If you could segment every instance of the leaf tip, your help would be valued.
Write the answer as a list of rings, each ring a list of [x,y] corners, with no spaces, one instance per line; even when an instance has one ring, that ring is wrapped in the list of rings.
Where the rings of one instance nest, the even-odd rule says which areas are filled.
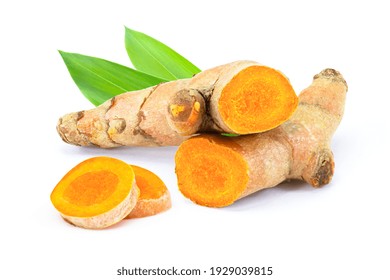
[[[71,55],[72,53],[61,50],[57,49],[59,50],[57,50],[62,57],[66,56],[67,55]]]
[[[135,30],[131,29],[126,26],[124,26],[125,28],[125,32],[128,33],[132,33],[137,32]]]
[[[65,57],[67,53],[67,52],[61,50],[57,50],[60,55],[64,60],[65,58]]]

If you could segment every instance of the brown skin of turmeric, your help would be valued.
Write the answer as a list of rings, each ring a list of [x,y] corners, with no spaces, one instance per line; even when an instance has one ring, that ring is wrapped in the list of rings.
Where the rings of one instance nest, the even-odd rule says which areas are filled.
[[[64,141],[71,144],[86,146],[92,145],[105,148],[121,146],[157,146],[178,145],[193,134],[209,131],[242,134],[246,134],[266,131],[276,127],[288,119],[294,112],[298,103],[298,99],[288,79],[279,71],[252,61],[238,61],[201,72],[192,78],[163,83],[148,89],[126,93],[113,98],[94,109],[68,114],[59,119],[57,127],[58,132]]]
[[[326,69],[314,77],[312,84],[300,94],[298,108],[291,118],[280,126],[270,131],[258,134],[235,137],[226,137],[204,134],[190,139],[181,144],[175,156],[178,185],[183,195],[200,205],[212,207],[223,207],[231,204],[235,201],[257,191],[275,186],[288,179],[297,179],[305,181],[314,187],[319,187],[330,182],[334,172],[334,160],[330,146],[332,137],[342,118],[347,88],[347,84],[340,73],[332,69]]]

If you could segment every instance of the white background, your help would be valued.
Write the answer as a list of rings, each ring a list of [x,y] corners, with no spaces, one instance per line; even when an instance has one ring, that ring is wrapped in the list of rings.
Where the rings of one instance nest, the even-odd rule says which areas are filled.
[[[116,276],[116,270],[121,267],[164,268],[199,268],[206,271],[213,266],[272,266],[274,274],[263,279],[390,279],[389,180],[389,49],[389,16],[386,1],[148,1],[2,1],[0,5],[0,80],[1,186],[0,279],[109,279],[130,278]],[[124,26],[146,33],[169,45],[202,69],[241,59],[251,59],[282,70],[290,79],[297,92],[308,86],[315,74],[327,67],[335,68],[343,74],[349,85],[345,116],[333,139],[332,147],[335,155],[336,170],[333,182],[322,189],[313,189],[305,183],[285,183],[278,187],[257,193],[224,209],[213,209],[195,205],[183,197],[177,190],[173,159],[176,148],[124,148],[108,150],[70,146],[61,141],[55,129],[57,119],[65,113],[93,107],[81,94],[73,82],[57,50],[61,50],[95,56],[131,66],[124,47]],[[99,155],[112,156],[150,169],[162,178],[171,192],[173,203],[172,210],[156,216],[123,222],[109,229],[96,231],[77,228],[64,222],[51,204],[49,197],[53,188],[66,172],[82,160]],[[253,279],[257,277],[213,277],[205,275],[196,279]],[[132,279],[153,279],[144,275]]]

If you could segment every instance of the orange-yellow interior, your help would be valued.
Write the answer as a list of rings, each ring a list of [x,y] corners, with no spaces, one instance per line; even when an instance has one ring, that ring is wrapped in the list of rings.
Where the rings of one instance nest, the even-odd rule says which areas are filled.
[[[139,166],[131,165],[132,168],[135,174],[136,183],[140,190],[140,195],[139,199],[157,199],[164,195],[165,192],[167,192],[167,188],[161,179],[157,175],[150,171]]]
[[[223,207],[231,204],[241,196],[245,189],[249,179],[247,171],[248,167],[246,162],[239,153],[226,146],[226,144],[210,135],[206,136],[202,135],[189,139],[181,144],[175,156],[176,166],[176,171],[179,188],[183,195],[198,204],[211,207]]]
[[[121,203],[129,194],[135,182],[135,176],[131,167],[123,161],[117,159],[106,157],[95,157],[86,160],[77,165],[64,176],[54,189],[51,195],[51,200],[53,204],[59,212],[65,215],[75,217],[92,217],[109,211]]]
[[[264,66],[251,66],[239,72],[223,89],[219,100],[218,107],[222,119],[229,128],[236,133],[243,134],[256,133],[266,131],[276,127],[288,119],[294,112],[298,104],[298,98],[288,79],[280,72],[272,68]]]

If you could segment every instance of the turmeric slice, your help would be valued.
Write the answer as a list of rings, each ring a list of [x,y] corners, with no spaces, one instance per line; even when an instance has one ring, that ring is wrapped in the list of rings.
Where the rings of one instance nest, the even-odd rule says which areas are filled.
[[[331,181],[334,171],[334,159],[330,146],[332,137],[343,116],[347,85],[341,74],[333,69],[326,69],[314,76],[312,84],[299,95],[300,102],[298,108],[292,117],[280,126],[270,131],[258,134],[234,137],[225,137],[207,134],[194,137],[181,144],[175,156],[177,178],[179,189],[183,195],[200,205],[214,207],[223,207],[231,204],[237,200],[257,191],[275,186],[287,179],[297,179],[305,181],[314,187],[319,187],[327,184]]]
[[[68,114],[59,119],[57,126],[58,133],[65,142],[76,145],[87,146],[93,145],[105,148],[124,146],[157,146],[178,145],[193,134],[212,131],[222,133],[249,134],[267,131],[278,126],[290,117],[294,112],[298,104],[298,99],[288,79],[278,70],[250,61],[238,61],[206,70],[189,79],[185,79],[163,83],[147,89],[125,93],[112,98],[96,108]]]
[[[171,200],[169,192],[162,180],[158,176],[152,172],[139,166],[131,165],[132,169],[134,170],[136,183],[140,190],[140,196],[135,207],[126,218],[138,218],[150,216],[155,215],[171,208]]]
[[[139,190],[135,182],[135,176],[131,167],[126,163],[118,159],[107,157],[95,157],[86,160],[80,163],[70,170],[60,181],[51,193],[51,200],[54,206],[65,220],[74,225],[85,228],[94,229],[98,229],[105,228],[119,222],[130,213],[135,206],[139,196]]]

